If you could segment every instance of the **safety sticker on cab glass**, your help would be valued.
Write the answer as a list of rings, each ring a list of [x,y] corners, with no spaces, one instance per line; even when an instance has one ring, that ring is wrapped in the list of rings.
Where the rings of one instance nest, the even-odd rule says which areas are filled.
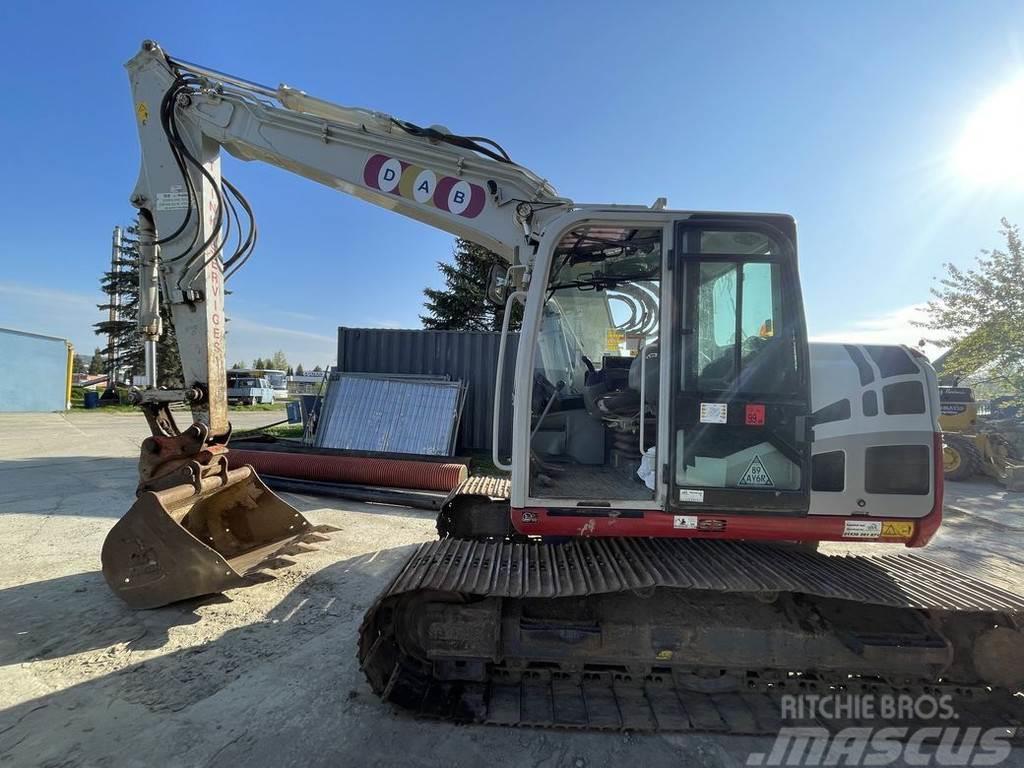
[[[723,424],[727,423],[727,411],[728,407],[726,403],[700,402],[700,423],[716,423]]]
[[[766,409],[764,404],[747,404],[745,407],[745,424],[749,426],[763,426],[765,423],[765,413]]]
[[[740,478],[738,482],[738,486],[747,487],[754,487],[775,488],[774,482],[768,473],[760,456],[755,455],[749,465]]]

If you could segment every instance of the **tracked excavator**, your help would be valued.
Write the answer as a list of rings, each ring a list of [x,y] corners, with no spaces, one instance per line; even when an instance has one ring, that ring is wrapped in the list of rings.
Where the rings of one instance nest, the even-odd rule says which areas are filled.
[[[825,555],[814,549],[820,541],[922,548],[941,525],[942,453],[935,374],[924,358],[904,347],[808,343],[802,307],[795,222],[789,215],[670,210],[661,199],[650,206],[575,203],[489,141],[321,100],[295,88],[265,86],[175,58],[149,40],[127,65],[143,159],[131,203],[138,209],[141,262],[140,328],[148,340],[160,335],[160,301],[169,303],[181,353],[183,389],[146,388],[136,395],[154,433],[142,446],[138,499],[103,543],[103,571],[112,589],[133,607],[144,608],[253,583],[271,562],[326,534],[266,488],[249,466],[229,470],[224,345],[224,284],[249,259],[256,233],[251,207],[221,173],[221,149],[241,160],[267,163],[474,242],[504,257],[487,293],[505,309],[494,412],[495,434],[510,411],[511,457],[493,447],[493,461],[505,477],[471,477],[451,493],[438,519],[438,540],[422,544],[370,608],[360,631],[358,659],[375,693],[417,714],[460,721],[590,728],[772,732],[785,722],[777,705],[782,694],[839,691],[950,696],[962,721],[1018,722],[1024,669],[1023,598],[915,554]],[[523,306],[512,383],[505,381],[510,316],[517,303]],[[168,408],[186,402],[195,423],[179,431]]]

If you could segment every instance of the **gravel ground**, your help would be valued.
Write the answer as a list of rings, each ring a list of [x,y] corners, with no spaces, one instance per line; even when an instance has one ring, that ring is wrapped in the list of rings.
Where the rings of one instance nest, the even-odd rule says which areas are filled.
[[[0,766],[192,766],[244,764],[251,767],[299,765],[506,766],[700,765],[743,765],[751,752],[770,748],[772,740],[695,735],[609,734],[458,726],[418,721],[394,712],[370,693],[355,660],[356,637],[362,614],[415,544],[434,537],[432,512],[283,494],[316,524],[327,523],[341,528],[316,552],[303,555],[273,581],[223,596],[144,612],[129,611],[107,589],[99,571],[99,549],[108,529],[132,502],[139,442],[147,434],[143,419],[131,414],[75,412],[68,415],[0,415],[0,704]],[[1024,593],[1024,497],[982,482],[948,486],[946,524],[928,554],[1016,591]],[[236,413],[236,429],[261,425],[275,414]],[[1005,764],[1024,765],[1021,754],[1014,753]]]

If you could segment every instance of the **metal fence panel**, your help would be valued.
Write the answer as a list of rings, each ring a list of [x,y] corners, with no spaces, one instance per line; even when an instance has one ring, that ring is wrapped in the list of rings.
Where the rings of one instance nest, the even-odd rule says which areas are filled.
[[[401,380],[342,374],[330,383],[317,430],[315,444],[319,447],[381,452],[444,456],[453,453],[463,398],[463,382]]]
[[[458,450],[489,450],[492,443],[492,412],[500,333],[494,332],[376,329],[339,327],[337,364],[340,372],[429,375],[446,375],[452,379],[462,380],[468,388],[459,433]],[[506,406],[502,410],[499,444],[506,456],[511,443],[511,414],[512,382],[518,338],[518,334],[510,334],[507,347],[503,382],[503,399]]]

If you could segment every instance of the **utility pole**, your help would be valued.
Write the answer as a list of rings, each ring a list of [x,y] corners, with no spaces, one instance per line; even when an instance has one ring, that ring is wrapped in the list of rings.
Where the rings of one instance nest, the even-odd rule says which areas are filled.
[[[114,333],[115,324],[120,314],[120,293],[119,286],[116,276],[120,269],[120,261],[122,241],[122,231],[120,226],[115,226],[112,235],[111,260],[111,271],[115,277],[112,283],[115,289],[111,295],[108,319],[110,323],[110,331],[108,335],[107,371],[108,377],[107,387],[103,395],[103,400],[114,400],[118,398],[117,391],[117,373],[118,357],[116,345],[116,337]]]
[[[139,247],[139,326],[143,339],[146,389],[157,389],[157,343],[162,332],[162,323],[160,313],[160,299],[158,285],[158,248],[155,229],[151,218],[140,215],[138,219]]]

